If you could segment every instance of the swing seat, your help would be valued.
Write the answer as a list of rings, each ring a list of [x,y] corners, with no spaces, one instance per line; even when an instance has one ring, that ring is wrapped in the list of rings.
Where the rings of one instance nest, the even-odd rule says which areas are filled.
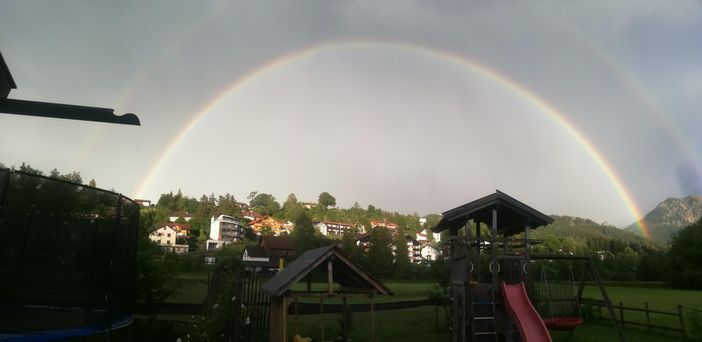
[[[582,324],[583,324],[583,320],[578,317],[556,317],[544,319],[544,323],[549,329],[556,330],[573,330]]]

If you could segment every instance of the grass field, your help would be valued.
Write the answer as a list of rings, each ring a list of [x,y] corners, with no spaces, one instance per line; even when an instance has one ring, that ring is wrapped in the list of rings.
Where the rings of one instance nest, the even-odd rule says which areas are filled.
[[[376,341],[448,341],[448,332],[445,312],[440,311],[438,330],[435,321],[435,307],[426,306],[408,309],[375,312],[375,321]],[[652,287],[608,286],[607,291],[614,304],[621,302],[627,307],[643,308],[646,301],[650,309],[675,312],[679,304],[689,308],[702,309],[702,292],[678,290]],[[326,314],[322,326],[322,318],[318,315],[301,315],[296,318],[292,314],[289,318],[289,332],[291,336],[298,332],[304,336],[310,336],[318,340],[323,326],[327,340],[338,332],[340,314]],[[179,288],[179,293],[168,301],[175,303],[202,303],[206,295],[207,288],[208,270],[204,269],[196,272],[182,273],[175,278]],[[617,341],[617,332],[608,320],[591,320],[576,330],[574,336],[561,332],[551,332],[555,341]],[[389,281],[385,284],[395,292],[394,296],[375,296],[374,302],[379,303],[397,301],[409,301],[426,299],[425,292],[434,286],[429,282],[415,282]],[[682,338],[677,334],[667,334],[655,331],[649,333],[643,328],[627,326],[624,332],[627,340],[640,342],[653,341],[678,341]],[[370,313],[360,312],[353,315],[354,330],[351,337],[356,341],[370,341]],[[651,321],[657,324],[675,327],[679,327],[678,317],[651,314]],[[646,318],[644,313],[625,311],[625,319],[644,323]],[[583,297],[597,299],[602,298],[596,286],[587,286]],[[312,283],[313,290],[322,290],[327,287],[325,283]],[[307,287],[303,281],[293,287],[297,290],[303,290]],[[368,303],[363,299],[353,299],[349,303]],[[340,300],[325,300],[325,303],[340,303]],[[605,309],[602,317],[608,317]]]

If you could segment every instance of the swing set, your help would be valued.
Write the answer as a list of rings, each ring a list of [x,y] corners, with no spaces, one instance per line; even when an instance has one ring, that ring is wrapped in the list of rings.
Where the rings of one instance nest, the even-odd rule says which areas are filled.
[[[532,296],[536,306],[543,318],[544,323],[549,329],[570,331],[571,335],[583,322],[582,315],[580,309],[585,283],[590,275],[590,280],[595,282],[616,328],[620,341],[624,340],[622,328],[616,318],[610,299],[599,274],[590,257],[561,255],[533,255],[531,259],[539,261],[535,266],[540,267],[540,279],[532,281],[531,288]],[[554,265],[563,266],[564,262],[567,270],[549,270],[547,265]],[[576,280],[574,265],[579,265],[580,282]],[[563,273],[567,273],[567,278],[562,277]],[[549,281],[549,274],[554,275]]]

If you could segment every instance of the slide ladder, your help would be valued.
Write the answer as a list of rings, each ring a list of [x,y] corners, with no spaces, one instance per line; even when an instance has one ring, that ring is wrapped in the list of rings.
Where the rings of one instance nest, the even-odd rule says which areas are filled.
[[[551,342],[552,340],[548,330],[540,316],[529,299],[527,295],[524,283],[514,284],[507,284],[503,281],[501,286],[502,290],[503,300],[505,307],[515,323],[519,331],[522,342]]]
[[[472,317],[471,327],[472,341],[497,341],[498,339],[496,323],[495,290],[490,290],[490,294],[488,298],[480,298],[476,294],[471,294],[471,308],[470,317]]]

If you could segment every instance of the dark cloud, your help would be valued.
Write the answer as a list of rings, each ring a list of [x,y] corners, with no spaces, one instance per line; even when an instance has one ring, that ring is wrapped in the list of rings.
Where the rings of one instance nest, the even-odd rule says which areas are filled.
[[[676,174],[681,193],[684,195],[702,195],[702,170],[696,168],[689,163],[680,163],[677,168]]]

